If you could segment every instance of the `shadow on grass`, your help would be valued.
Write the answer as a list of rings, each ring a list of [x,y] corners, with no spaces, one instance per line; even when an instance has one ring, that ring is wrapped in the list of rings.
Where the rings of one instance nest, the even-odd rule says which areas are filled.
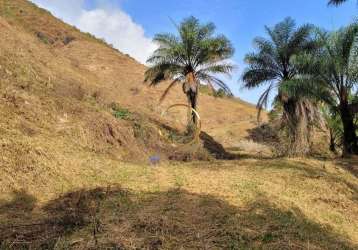
[[[255,156],[248,154],[234,153],[227,151],[231,149],[226,150],[219,142],[218,142],[211,136],[205,132],[201,132],[200,137],[203,143],[204,148],[212,155],[217,159],[222,160],[228,160],[249,159],[273,159],[273,157],[267,157],[259,155]],[[233,150],[231,151],[236,151],[235,148],[230,148]]]
[[[273,142],[279,143],[279,139],[277,133],[272,127],[267,124],[263,124],[261,125],[256,127],[248,130],[248,135],[246,138],[246,139],[251,140],[255,141],[254,142],[263,144],[271,147]]]
[[[346,190],[351,190],[352,195],[352,199],[358,201],[358,185],[339,175],[333,173],[329,173],[325,168],[325,162],[321,162],[321,166],[314,166],[302,161],[292,162],[281,160],[271,161],[262,168],[266,168],[282,170],[292,170],[302,174],[300,175],[305,178],[316,179],[323,179],[332,183],[338,183],[342,184],[346,186]],[[347,169],[346,167],[343,168]]]
[[[200,134],[200,138],[203,143],[204,148],[212,155],[217,159],[224,159],[228,160],[239,159],[240,156],[238,155],[232,154],[226,151],[224,147],[219,143],[211,136],[205,132],[201,132]]]
[[[250,249],[254,248],[277,249],[353,249],[357,247],[345,236],[334,233],[331,228],[319,224],[309,219],[297,208],[284,209],[277,206],[264,196],[260,196],[244,207],[236,207],[214,196],[194,194],[180,189],[170,190],[166,192],[144,193],[136,193],[118,188],[99,188],[68,193],[50,202],[42,207],[42,214],[36,214],[27,220],[25,215],[21,225],[12,224],[1,225],[0,238],[1,246],[5,249],[178,249]],[[20,221],[11,217],[11,202],[2,205],[1,216],[9,216],[8,221]],[[15,192],[14,200],[20,199]]]
[[[0,200],[0,215],[6,213],[13,213],[14,216],[18,213],[22,213],[26,212],[29,213],[34,209],[37,201],[35,197],[27,193],[26,191],[22,190],[15,190],[12,195],[13,199],[9,202],[5,202]]]
[[[202,131],[199,136],[201,143],[194,143],[192,146],[190,142],[193,140],[192,136],[186,134],[186,132],[172,127],[164,122],[156,119],[150,119],[150,121],[160,128],[166,131],[170,140],[174,143],[178,143],[179,147],[179,150],[175,150],[171,149],[171,155],[169,152],[169,159],[178,161],[203,160],[206,158],[199,155],[203,153],[200,149],[206,150],[210,155],[216,159],[224,159],[229,160],[234,159],[238,159],[240,155],[235,155],[230,153],[226,151],[224,147],[219,143],[211,136],[205,132]]]
[[[313,166],[305,162],[301,161],[291,161],[283,159],[279,160],[270,161],[266,164],[262,166],[262,168],[269,169],[284,170],[288,170],[295,171],[302,174],[304,177],[311,178],[320,178],[324,175],[326,174],[326,170],[324,169],[324,165],[323,163],[322,168],[316,167],[318,166]]]
[[[356,177],[358,178],[358,157],[353,157],[355,158],[340,159],[335,161],[336,164],[340,166],[344,169],[348,170],[350,172]]]
[[[226,149],[218,142],[211,136],[207,133],[202,130],[199,136],[201,143],[190,149],[186,149],[186,147],[182,147],[184,152],[180,152],[179,149],[177,153],[174,149],[169,150],[174,153],[174,155],[170,155],[169,159],[179,161],[202,160],[206,160],[200,156],[201,152],[199,148],[206,150],[213,158],[220,160],[232,160],[253,158],[262,159],[272,159],[272,157],[257,156],[235,153],[230,152]],[[167,132],[170,136],[174,143],[175,142],[181,144],[184,146],[189,142],[193,140],[190,136],[186,135],[185,131],[181,131],[176,128],[174,128],[164,122],[157,119],[150,118],[150,121]]]

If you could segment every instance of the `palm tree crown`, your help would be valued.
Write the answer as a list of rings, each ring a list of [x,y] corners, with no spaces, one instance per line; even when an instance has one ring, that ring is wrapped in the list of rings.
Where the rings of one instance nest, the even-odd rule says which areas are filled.
[[[160,46],[147,61],[150,66],[145,75],[145,81],[150,82],[151,86],[167,80],[172,82],[162,96],[161,101],[166,96],[171,87],[177,84],[182,84],[183,90],[188,97],[188,101],[192,108],[196,109],[199,83],[213,84],[218,86],[230,94],[231,92],[225,83],[217,77],[217,74],[230,74],[235,67],[226,60],[232,57],[234,50],[232,45],[228,39],[222,35],[214,35],[215,27],[214,23],[202,24],[195,17],[189,17],[182,22],[177,28],[179,34],[175,35],[167,33],[163,34],[157,34],[153,40]]]
[[[309,124],[313,119],[315,112],[314,105],[306,98],[302,98],[296,95],[290,95],[286,90],[289,85],[294,84],[299,75],[294,63],[294,59],[296,55],[315,49],[315,43],[311,36],[312,30],[312,26],[307,24],[297,28],[294,20],[290,18],[286,18],[285,20],[279,23],[272,28],[266,27],[266,29],[269,39],[259,37],[254,40],[254,43],[257,48],[256,52],[248,54],[245,59],[248,65],[243,75],[244,87],[249,89],[268,84],[269,86],[263,93],[259,99],[257,106],[259,111],[258,117],[263,107],[267,106],[270,93],[275,89],[279,90],[274,102],[282,107],[282,120],[288,130],[291,145],[289,154],[293,156],[300,155],[305,155],[309,153]]]
[[[315,43],[311,37],[312,25],[304,25],[296,29],[296,23],[290,18],[286,18],[284,21],[278,24],[273,28],[266,27],[266,29],[269,39],[259,37],[254,40],[254,43],[258,50],[257,52],[248,54],[245,59],[248,66],[243,75],[244,87],[249,89],[258,87],[265,84],[269,85],[266,91],[264,91],[258,102],[258,107],[260,110],[267,105],[270,92],[277,87],[280,92],[278,98],[282,101],[288,98],[281,87],[286,82],[295,78],[298,73],[292,61],[292,59],[298,54],[313,49]]]

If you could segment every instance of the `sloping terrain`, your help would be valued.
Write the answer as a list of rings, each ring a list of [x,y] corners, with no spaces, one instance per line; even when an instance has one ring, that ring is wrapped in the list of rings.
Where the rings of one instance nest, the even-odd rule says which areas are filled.
[[[99,40],[95,39],[89,35],[84,34],[54,18],[44,11],[36,8],[25,1],[13,0],[15,1],[2,1],[2,15],[15,28],[32,37],[25,40],[23,46],[31,45],[40,51],[24,52],[29,60],[32,56],[33,68],[39,61],[46,62],[46,68],[50,68],[44,78],[49,79],[54,84],[63,86],[65,84],[75,87],[83,88],[87,95],[93,95],[106,102],[116,101],[122,105],[134,110],[148,113],[152,116],[160,114],[163,109],[174,103],[186,103],[185,99],[179,87],[171,92],[163,106],[158,108],[158,100],[166,85],[153,89],[143,84],[143,75],[145,67],[129,57],[109,47]],[[224,100],[205,95],[200,97],[200,113],[203,119],[203,129],[210,134],[215,134],[215,129],[229,123],[244,136],[245,130],[255,126],[256,118],[254,106],[237,100]],[[11,52],[16,52],[16,48],[9,48]]]
[[[358,241],[356,160],[332,163],[316,160],[303,161],[281,160],[247,160],[215,161],[206,150],[197,149],[197,158],[213,159],[205,162],[185,163],[164,162],[159,166],[148,166],[148,156],[159,155],[163,160],[177,154],[178,147],[174,141],[185,120],[185,110],[176,110],[163,117],[162,112],[172,104],[186,102],[180,88],[172,91],[160,107],[157,101],[166,86],[151,88],[143,83],[144,66],[88,34],[83,33],[53,17],[47,12],[24,0],[0,0],[0,241],[0,248],[87,249],[238,249],[242,248],[297,249],[354,249]],[[223,150],[220,144],[227,148],[252,146],[246,139],[257,129],[255,107],[237,99],[217,98],[203,94],[199,100],[204,132],[202,138],[207,147]]]
[[[161,114],[170,104],[186,102],[184,96],[180,90],[180,86],[169,95],[165,103],[159,106],[158,99],[166,86],[151,88],[143,83],[145,67],[126,55],[119,52],[88,34],[84,34],[55,18],[47,12],[24,0],[2,1],[0,3],[0,25],[1,29],[0,46],[0,63],[1,89],[0,110],[2,117],[0,124],[4,149],[3,165],[10,167],[20,164],[24,168],[29,168],[28,164],[45,165],[57,165],[69,159],[80,161],[77,154],[84,153],[96,158],[98,154],[108,154],[113,158],[125,160],[146,161],[149,155],[158,154],[168,158],[167,152],[172,152],[172,143],[169,139],[175,131],[169,128],[182,128],[186,117],[185,110],[171,111],[165,118]],[[255,108],[239,100],[216,98],[203,94],[200,98],[200,112],[203,124],[203,130],[220,143],[230,145],[247,135],[247,129],[255,127]]]

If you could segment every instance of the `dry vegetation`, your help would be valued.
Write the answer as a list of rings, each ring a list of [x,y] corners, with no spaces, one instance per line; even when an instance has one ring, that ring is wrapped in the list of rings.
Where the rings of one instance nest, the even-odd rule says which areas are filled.
[[[356,249],[358,242],[358,201],[357,160],[341,161],[266,159],[272,156],[272,151],[279,143],[272,145],[265,143],[272,140],[261,135],[263,130],[257,128],[255,108],[239,100],[202,95],[199,102],[204,132],[201,136],[201,143],[192,154],[175,143],[181,135],[183,111],[175,111],[162,118],[161,111],[171,104],[186,101],[180,91],[172,91],[163,106],[159,107],[157,101],[164,88],[153,89],[142,85],[145,67],[100,41],[65,24],[24,0],[0,0],[0,247],[4,249],[193,249]],[[148,165],[148,156],[160,155],[162,164],[153,166]],[[210,161],[176,162],[168,159],[184,160],[203,159]],[[233,160],[218,160],[213,158],[229,158]]]
[[[67,170],[61,171],[61,176],[38,176],[36,183],[19,186],[1,200],[0,215],[3,227],[0,238],[7,240],[2,244],[16,248],[31,245],[36,248],[75,249],[104,249],[108,247],[112,249],[230,249],[253,248],[284,249],[355,249],[357,245],[357,181],[353,174],[336,164],[321,161],[285,160],[255,160],[225,161],[167,164],[156,166],[126,164],[116,161],[103,159],[100,163],[87,161],[83,166],[67,166]]]

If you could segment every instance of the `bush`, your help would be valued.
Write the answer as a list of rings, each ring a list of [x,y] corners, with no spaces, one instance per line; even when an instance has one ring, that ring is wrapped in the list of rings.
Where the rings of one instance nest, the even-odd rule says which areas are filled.
[[[39,40],[46,44],[53,44],[54,42],[49,36],[44,33],[40,32],[37,32],[36,35]]]

